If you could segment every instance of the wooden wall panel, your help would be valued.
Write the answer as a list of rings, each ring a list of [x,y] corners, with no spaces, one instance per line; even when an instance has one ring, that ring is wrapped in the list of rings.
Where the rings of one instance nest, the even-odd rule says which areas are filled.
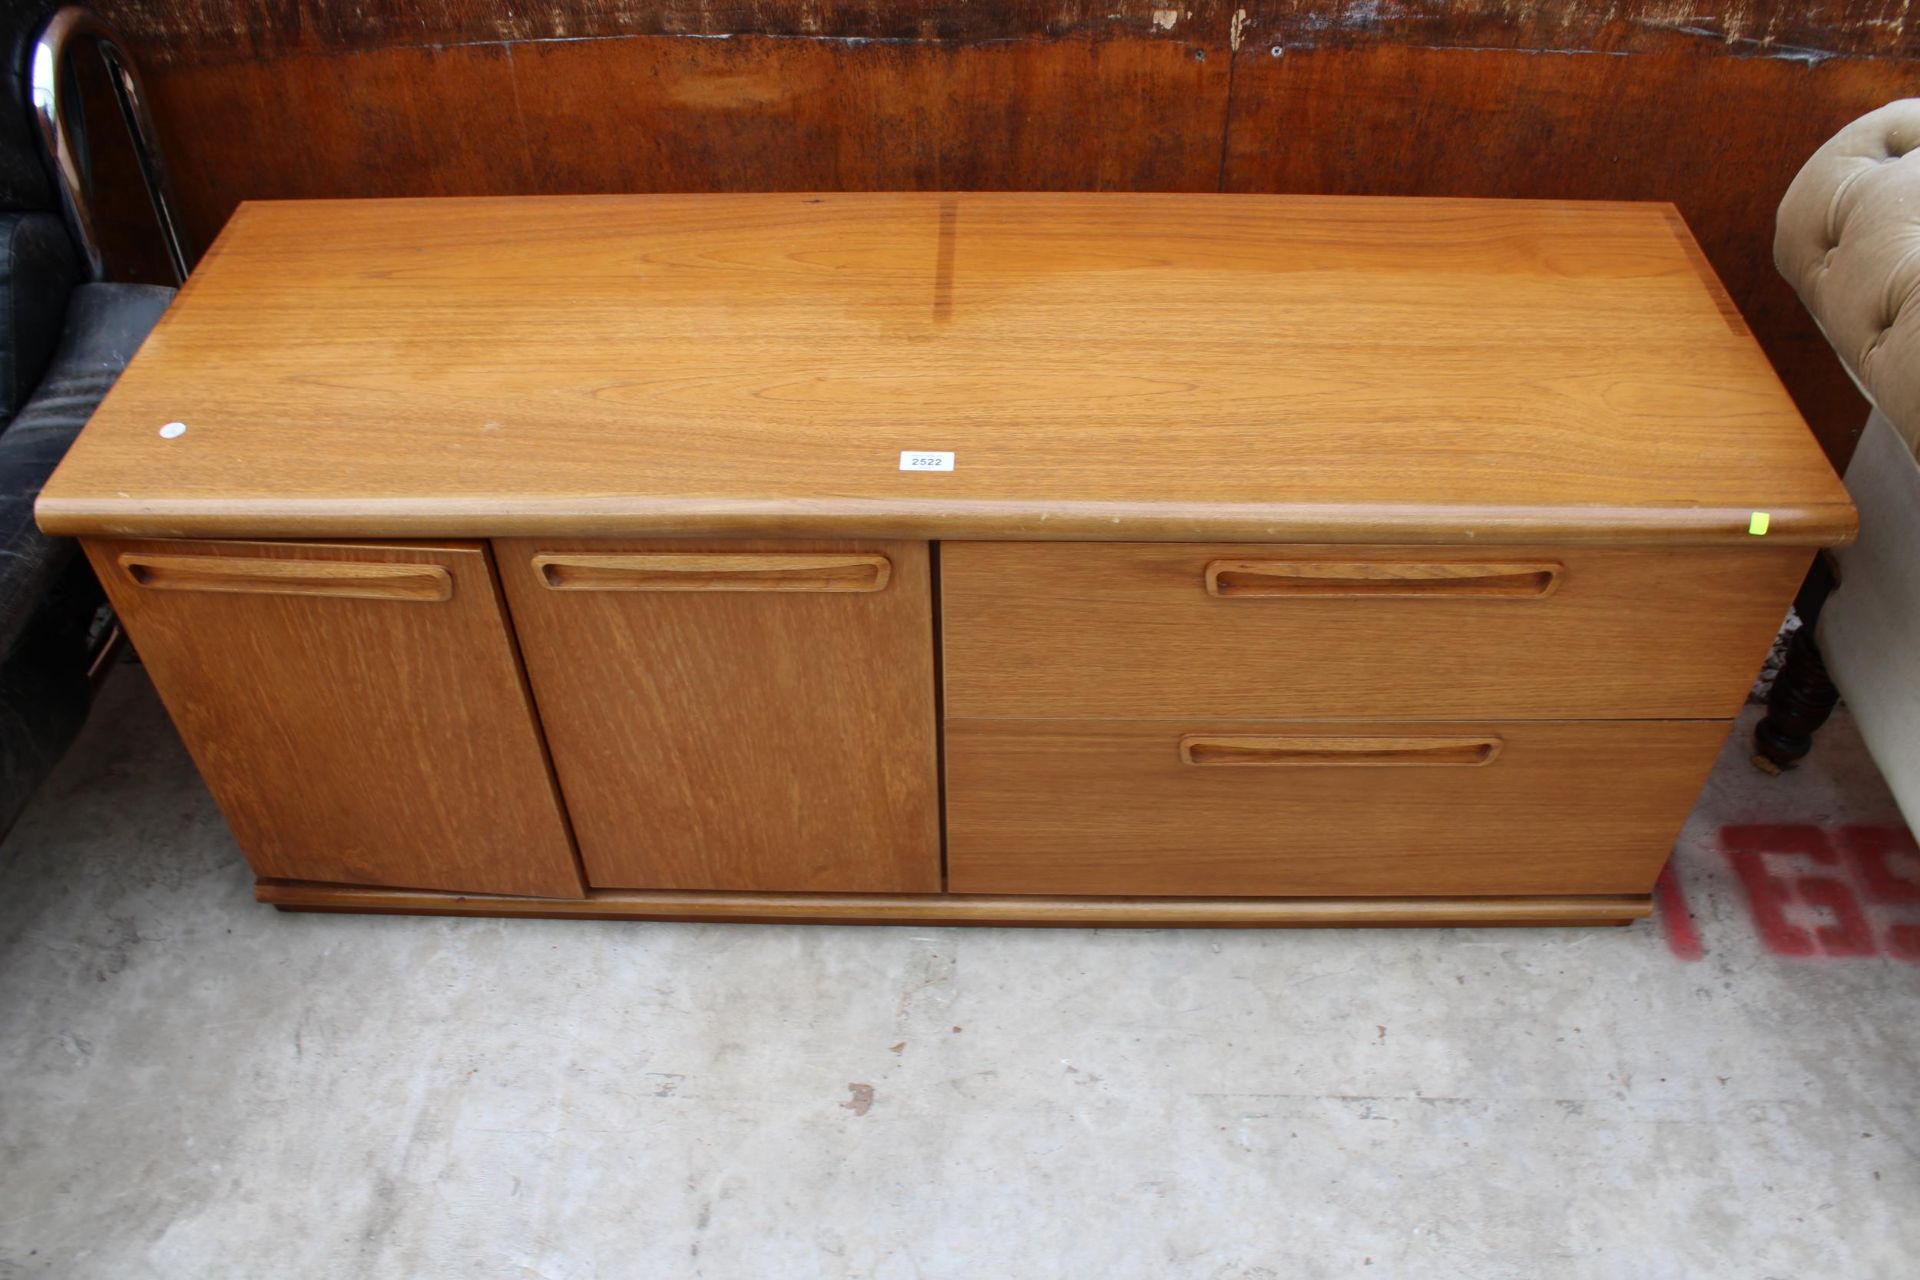
[[[975,44],[862,43],[742,38],[723,41],[652,39],[531,44],[515,47],[516,80],[531,160],[547,190],[986,189],[1101,189],[1214,190],[1218,184],[1230,65],[1225,51],[1165,41],[1061,40]],[[609,147],[602,128],[613,129],[635,145]]]
[[[195,241],[203,247],[239,199],[299,196],[672,190],[943,188],[1071,188],[1430,193],[1666,199],[1678,203],[1832,455],[1845,459],[1865,407],[1769,262],[1772,211],[1793,172],[1818,142],[1859,112],[1920,90],[1920,22],[1894,0],[1702,0],[1676,9],[1668,0],[1399,0],[1393,6],[1326,0],[928,0],[663,0],[642,6],[603,0],[97,0],[145,65]]]
[[[147,76],[176,172],[190,235],[204,247],[240,199],[396,195],[840,189],[1216,189],[1227,104],[1228,58],[1176,43],[1073,40],[965,45],[874,43],[854,46],[779,39],[640,38],[287,55],[269,60],[155,68]]]
[[[1320,46],[1371,42],[1500,49],[1633,49],[1672,33],[1704,38],[1729,49],[1806,57],[1915,53],[1916,20],[1900,0],[1699,0],[1680,6],[1665,0],[1400,0],[1390,4],[1329,0],[900,0],[599,0],[123,0],[94,1],[132,39],[165,60],[193,61],[235,55],[256,58],[293,50],[593,38],[630,35],[779,35],[832,40],[981,41],[1100,34],[1224,42],[1234,30],[1254,42]]]

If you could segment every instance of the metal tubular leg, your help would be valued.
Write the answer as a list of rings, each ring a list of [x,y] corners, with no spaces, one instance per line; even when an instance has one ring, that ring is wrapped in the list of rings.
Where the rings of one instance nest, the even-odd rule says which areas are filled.
[[[172,189],[136,67],[123,51],[118,33],[91,12],[75,5],[58,9],[35,41],[31,62],[31,96],[42,143],[60,191],[69,227],[86,256],[93,280],[105,279],[105,265],[95,226],[81,158],[62,110],[62,81],[75,40],[92,40],[105,66],[143,178],[176,283],[184,283],[190,267],[175,215]]]

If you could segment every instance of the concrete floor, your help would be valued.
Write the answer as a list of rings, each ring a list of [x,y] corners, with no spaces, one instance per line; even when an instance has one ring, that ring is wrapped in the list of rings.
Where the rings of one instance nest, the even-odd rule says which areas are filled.
[[[251,902],[249,877],[139,670],[120,670],[78,747],[0,851],[0,1278],[441,1277],[1254,1278],[1906,1277],[1920,1273],[1920,930],[1896,883],[1861,881],[1828,847],[1872,841],[1844,825],[1893,823],[1892,805],[1844,719],[1801,772],[1769,782],[1729,747],[1676,862],[1704,955],[1657,921],[1606,931],[1099,932],[650,925],[281,915]],[[1757,855],[1767,871],[1825,876],[1803,904],[1756,915],[1732,866]],[[1727,856],[1724,843],[1802,852]],[[1723,824],[1787,824],[1723,837]],[[1920,861],[1884,862],[1912,881]]]

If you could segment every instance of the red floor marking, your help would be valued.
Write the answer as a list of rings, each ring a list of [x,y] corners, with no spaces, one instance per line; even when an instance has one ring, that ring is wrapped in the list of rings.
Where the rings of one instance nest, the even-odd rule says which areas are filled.
[[[1920,849],[1911,833],[1902,827],[1857,825],[1839,828],[1836,839],[1871,901],[1890,904],[1920,904]]]
[[[1850,887],[1841,880],[1822,877],[1804,877],[1793,882],[1795,890],[1804,902],[1831,912],[1834,922],[1816,926],[1814,933],[1823,954],[1830,956],[1873,956],[1880,953],[1873,930]]]
[[[1920,963],[1920,846],[1905,827],[1852,825],[1840,828],[1836,839],[1869,902],[1886,909],[1879,914],[1894,916],[1885,924],[1884,935],[1886,953],[1909,963]]]
[[[1659,923],[1672,955],[1686,962],[1698,961],[1704,956],[1704,949],[1692,917],[1674,861],[1670,856],[1656,883],[1655,892]]]
[[[1833,863],[1836,859],[1823,831],[1811,826],[1770,824],[1723,827],[1720,834],[1723,848],[1747,892],[1751,914],[1763,945],[1774,954],[1803,957],[1821,953],[1815,934],[1789,921],[1786,908],[1795,901],[1790,884],[1770,873],[1766,861],[1769,856],[1799,855],[1819,864]]]
[[[1744,887],[1756,930],[1766,949],[1781,956],[1859,957],[1885,955],[1920,964],[1920,848],[1904,827],[1849,825],[1828,829],[1810,825],[1765,824],[1722,827],[1720,845]]]

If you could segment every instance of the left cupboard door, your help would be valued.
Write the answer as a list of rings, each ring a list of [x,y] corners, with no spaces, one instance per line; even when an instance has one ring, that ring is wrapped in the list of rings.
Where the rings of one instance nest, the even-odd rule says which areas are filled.
[[[486,547],[475,543],[380,545],[88,540],[85,549],[143,663],[253,869],[262,878],[577,899],[585,890]]]

